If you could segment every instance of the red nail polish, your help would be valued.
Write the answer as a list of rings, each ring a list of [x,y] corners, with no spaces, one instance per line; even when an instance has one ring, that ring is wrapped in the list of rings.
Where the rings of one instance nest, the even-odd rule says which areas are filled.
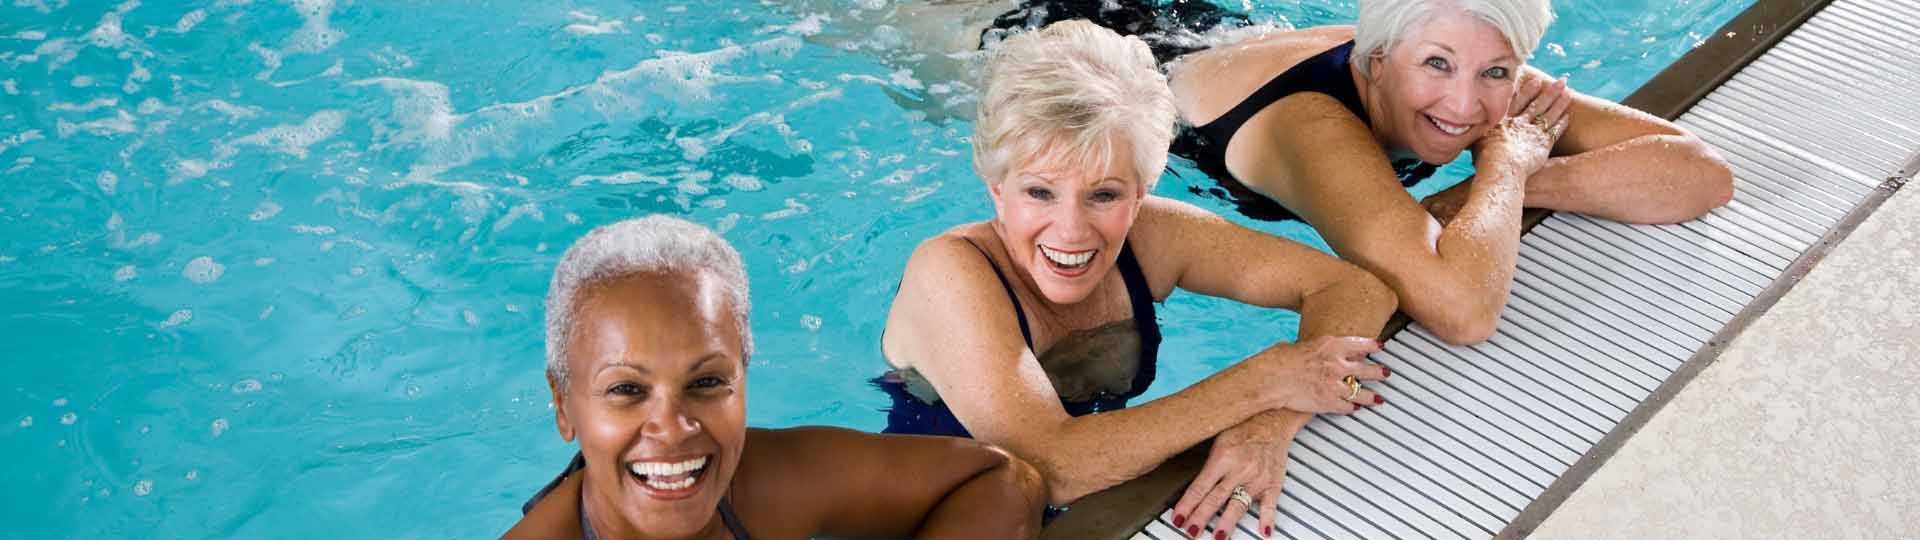
[[[1220,530],[1216,529],[1214,535],[1215,540],[1226,540],[1226,534],[1227,534],[1225,530]]]
[[[1391,372],[1390,368],[1383,366],[1382,369],[1383,378],[1391,377]]]
[[[1176,514],[1173,518],[1173,523],[1176,528],[1184,527],[1185,523],[1185,519],[1184,516]]]
[[[1271,526],[1263,527],[1263,535],[1262,533],[1263,538],[1269,538],[1272,536],[1272,532]]]
[[[1375,405],[1380,405],[1385,403],[1385,398],[1382,396],[1376,394],[1373,401]]]
[[[1189,537],[1197,537],[1199,533],[1200,529],[1199,524],[1194,524],[1187,527],[1187,533]]]

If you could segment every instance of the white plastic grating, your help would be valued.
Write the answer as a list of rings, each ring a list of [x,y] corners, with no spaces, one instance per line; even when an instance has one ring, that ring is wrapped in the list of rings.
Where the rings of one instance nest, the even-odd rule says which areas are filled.
[[[1381,385],[1390,405],[1349,416],[1319,418],[1300,433],[1293,446],[1275,538],[1482,538],[1494,536],[1794,263],[1890,177],[1911,175],[1920,136],[1920,37],[1920,0],[1836,0],[1683,115],[1677,123],[1702,137],[1733,165],[1737,187],[1733,202],[1698,220],[1674,225],[1635,226],[1559,212],[1523,237],[1512,295],[1495,338],[1474,347],[1449,347],[1416,325],[1397,335],[1378,358],[1396,373]],[[1155,540],[1184,539],[1166,511],[1133,538]],[[1257,518],[1243,518],[1232,538],[1256,539]]]

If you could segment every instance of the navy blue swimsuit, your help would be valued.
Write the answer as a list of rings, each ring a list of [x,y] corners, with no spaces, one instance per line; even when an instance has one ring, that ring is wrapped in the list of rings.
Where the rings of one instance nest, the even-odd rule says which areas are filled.
[[[1197,194],[1216,197],[1234,203],[1243,214],[1262,220],[1296,220],[1300,218],[1282,206],[1237,182],[1226,168],[1225,153],[1229,141],[1248,120],[1277,101],[1300,92],[1316,92],[1335,98],[1364,123],[1371,125],[1371,120],[1362,102],[1349,70],[1349,58],[1355,44],[1350,41],[1305,60],[1270,80],[1229,111],[1207,124],[1183,130],[1174,143],[1172,153],[1193,160],[1201,171],[1220,181],[1221,187],[1211,189],[1189,188]],[[1433,175],[1439,166],[1410,158],[1394,161],[1393,166],[1402,184],[1409,187]]]
[[[1086,401],[1070,401],[1063,398],[1061,403],[1069,415],[1078,416],[1124,408],[1129,400],[1144,393],[1154,380],[1158,346],[1161,341],[1152,292],[1129,244],[1124,244],[1116,262],[1131,305],[1136,330],[1140,338],[1139,363],[1129,390],[1119,395],[1102,395]],[[892,398],[893,405],[889,411],[886,433],[941,435],[972,438],[970,434],[943,400],[932,404],[923,401],[908,391],[905,382],[896,375],[889,374],[871,381]],[[1012,303],[1024,338],[1029,350],[1033,350],[1033,341],[1024,312],[1010,282],[997,266],[992,266]],[[975,245],[988,260],[991,266],[993,259]]]

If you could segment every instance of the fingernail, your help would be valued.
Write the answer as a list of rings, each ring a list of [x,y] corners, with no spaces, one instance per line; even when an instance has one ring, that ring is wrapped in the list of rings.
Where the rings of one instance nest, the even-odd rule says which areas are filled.
[[[1272,534],[1271,526],[1267,526],[1262,529],[1263,533],[1262,534],[1263,538],[1270,538]]]
[[[1187,532],[1189,537],[1197,537],[1199,533],[1200,529],[1199,524],[1194,524],[1187,527]]]
[[[1382,369],[1382,378],[1386,378],[1391,377],[1392,372],[1391,372],[1390,368],[1383,366]]]
[[[1374,405],[1380,405],[1385,403],[1385,399],[1383,396],[1376,394],[1373,401]]]
[[[1173,523],[1177,529],[1185,525],[1185,520],[1184,516],[1176,514],[1173,518]]]
[[[1215,540],[1226,540],[1226,531],[1216,529],[1214,535]]]
[[[1378,343],[1379,348],[1384,349],[1385,345],[1386,347],[1387,342],[1383,340],[1376,340],[1377,345]]]

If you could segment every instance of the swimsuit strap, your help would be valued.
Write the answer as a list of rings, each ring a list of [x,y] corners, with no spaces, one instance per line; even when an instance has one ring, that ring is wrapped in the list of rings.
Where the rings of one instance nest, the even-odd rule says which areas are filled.
[[[1156,377],[1157,351],[1162,338],[1158,324],[1153,292],[1131,248],[1130,242],[1125,242],[1116,263],[1126,288],[1132,310],[1136,328],[1141,340],[1138,363],[1132,386],[1124,399],[1130,399],[1144,393]]]
[[[718,510],[724,524],[734,539],[735,540],[750,540],[744,525],[734,512],[728,498],[724,496],[719,501]]]
[[[1355,43],[1349,41],[1304,60],[1266,82],[1252,94],[1218,118],[1196,129],[1218,144],[1223,155],[1227,143],[1238,130],[1255,115],[1274,103],[1295,93],[1306,92],[1322,93],[1338,100],[1365,124],[1371,123],[1348,68],[1349,58]]]
[[[1020,302],[1010,282],[998,267],[993,258],[982,248],[970,239],[964,239],[985,257],[987,262],[1003,286],[1016,313],[1022,335],[1029,349],[1033,349],[1033,341],[1031,336],[1030,329]]]

